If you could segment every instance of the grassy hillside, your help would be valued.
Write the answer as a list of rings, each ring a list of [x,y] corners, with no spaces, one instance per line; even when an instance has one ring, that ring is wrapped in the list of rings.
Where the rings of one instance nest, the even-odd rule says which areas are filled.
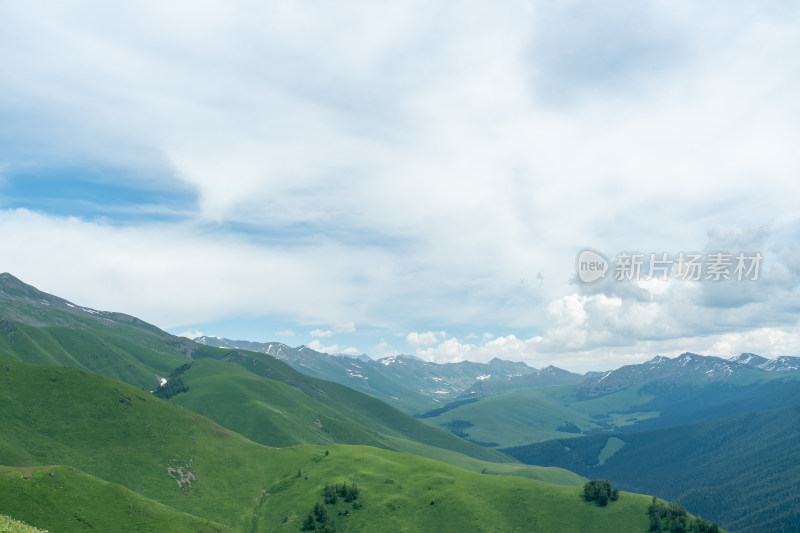
[[[3,321],[0,325],[0,355],[30,363],[68,366],[87,370],[148,389],[154,389],[158,384],[157,375],[167,375],[173,369],[187,360],[185,356],[165,342],[166,338],[118,324],[102,324],[91,318],[75,317],[75,321],[81,325],[37,327],[19,322]]]
[[[285,362],[301,373],[324,380],[336,382],[377,398],[410,414],[424,412],[453,400],[476,383],[486,383],[487,379],[498,380],[535,374],[539,381],[552,381],[556,374],[570,374],[550,367],[541,373],[521,362],[504,361],[496,358],[486,363],[478,363],[467,361],[439,364],[424,361],[413,356],[403,355],[390,356],[375,360],[365,357],[353,357],[323,353],[304,346],[293,348],[280,343],[265,343],[201,336],[193,340],[204,345],[265,353]]]
[[[428,446],[412,441],[403,441],[399,439],[392,439],[396,449],[436,460],[474,472],[487,472],[494,475],[511,475],[524,477],[558,485],[573,486],[579,486],[586,482],[586,478],[568,470],[556,467],[544,467],[517,462],[511,463],[503,463],[484,461],[448,450]]]
[[[377,399],[339,384],[310,377],[299,373],[284,363],[264,354],[239,350],[227,350],[201,346],[193,355],[198,365],[195,389],[190,386],[189,392],[174,397],[175,402],[191,402],[193,408],[203,412],[215,412],[215,420],[254,438],[260,431],[257,419],[244,414],[237,414],[237,404],[226,400],[214,391],[219,387],[228,387],[227,379],[236,384],[237,401],[260,402],[262,394],[272,394],[268,390],[273,384],[261,382],[243,374],[224,370],[225,376],[217,376],[204,365],[204,358],[233,363],[253,374],[283,383],[306,396],[305,400],[296,399],[285,389],[281,393],[283,406],[299,401],[301,409],[322,404],[330,408],[327,412],[315,407],[305,411],[308,417],[315,412],[330,414],[331,430],[323,433],[339,442],[374,444],[396,449],[385,437],[393,437],[453,451],[486,461],[508,462],[509,458],[501,453],[472,443],[420,421]],[[270,411],[268,405],[262,404],[261,413],[270,425],[280,413]],[[359,441],[353,437],[365,433],[371,436],[369,441]],[[191,368],[187,373],[185,382],[190,383],[196,378]],[[344,441],[333,438],[334,432],[345,436]],[[350,428],[343,425],[343,420],[350,420]],[[216,366],[221,371],[225,367]],[[223,405],[214,405],[215,401]]]
[[[581,487],[555,486],[514,476],[480,475],[411,455],[398,455],[391,452],[360,447],[339,446],[311,470],[309,483],[294,483],[280,498],[276,497],[264,518],[270,522],[280,522],[282,516],[289,516],[297,501],[313,502],[318,500],[326,482],[356,482],[362,493],[360,498],[363,508],[355,511],[340,503],[330,508],[338,527],[351,531],[573,531],[578,532],[645,531],[648,523],[646,509],[650,499],[645,496],[623,493],[619,501],[605,509],[581,501]],[[338,510],[349,510],[350,517],[338,517]],[[351,464],[359,467],[354,473]]]
[[[191,393],[176,399],[262,443],[279,446],[289,444],[339,442],[388,446],[385,440],[375,438],[376,431],[453,450],[485,460],[508,461],[506,457],[430,427],[374,398],[339,385],[308,377],[268,355],[198,346],[191,346],[191,342],[116,323],[105,323],[92,317],[77,316],[55,309],[47,315],[55,322],[62,313],[71,326],[37,326],[5,320],[0,324],[0,354],[13,359],[40,364],[68,366],[86,370],[149,389],[157,388],[156,375],[165,376],[188,360],[177,348],[190,350],[196,358],[206,358],[181,379],[193,382]],[[234,362],[249,371],[239,372],[217,366],[210,372],[203,369],[214,363],[211,358]],[[302,408],[307,416],[317,413],[316,417],[294,418]],[[267,384],[250,371],[272,378]],[[254,408],[248,411],[239,406],[240,401]],[[318,428],[315,418],[320,417],[323,428]]]
[[[48,533],[47,531],[27,525],[23,522],[9,518],[9,517],[0,515],[0,532],[5,533]]]
[[[455,402],[456,407],[444,410],[435,416],[426,416],[421,419],[488,446],[503,447],[516,446],[558,438],[562,438],[632,425],[659,415],[658,411],[641,407],[653,398],[639,393],[638,387],[586,401],[577,401],[576,387],[549,387],[536,389],[516,390],[485,397]]]
[[[453,403],[454,408],[441,408],[424,416],[423,420],[475,441],[498,447],[510,447],[585,434],[614,431],[638,431],[671,427],[694,421],[709,420],[734,414],[775,408],[792,404],[800,397],[800,374],[757,371],[745,369],[726,381],[707,382],[697,379],[677,383],[663,380],[636,385],[607,394],[586,399],[581,396],[579,387],[554,387],[511,391],[481,398],[472,398]]]
[[[366,444],[427,457],[476,472],[486,469],[495,474],[519,475],[552,483],[577,486],[586,481],[583,477],[559,468],[547,468],[521,464],[509,457],[469,445],[491,460],[476,458],[449,449],[421,443],[427,434],[443,435],[420,423],[413,424],[411,437],[400,434],[379,416],[365,417],[360,413],[351,413],[348,404],[317,401],[295,388],[305,381],[295,382],[294,386],[256,375],[237,364],[211,359],[200,359],[191,363],[190,367],[179,375],[188,390],[171,397],[171,401],[206,416],[256,442],[273,447],[281,447],[299,444]],[[460,439],[444,434],[457,443],[451,447],[462,444]]]
[[[177,511],[152,500],[145,498],[122,486],[104,481],[70,467],[54,466],[27,468],[10,468],[0,466],[0,492],[3,496],[0,506],[2,512],[55,531],[89,530],[108,531],[159,531],[204,533],[231,531],[227,527]]]
[[[377,445],[381,444],[375,432],[357,423],[340,410],[312,398],[288,384],[259,376],[236,364],[212,359],[202,359],[193,362],[179,377],[189,390],[169,398],[174,402],[210,418],[256,442],[271,446],[280,447],[305,443],[316,444],[344,443]]]
[[[170,335],[134,317],[84,308],[40,291],[7,274],[0,274],[0,355],[24,362],[71,367],[87,370],[150,390],[158,388],[158,376],[165,376],[188,361],[187,357],[222,360],[235,363],[249,371],[244,373],[222,366],[206,371],[211,361],[201,361],[183,378],[193,382],[190,393],[176,399],[261,443],[277,446],[302,443],[342,442],[374,445],[397,449],[386,437],[444,448],[487,461],[512,461],[505,455],[473,444],[420,422],[376,399],[343,386],[305,376],[284,363],[264,354],[208,347]],[[255,377],[252,373],[271,379],[268,383]]]
[[[107,506],[109,516],[121,515],[112,531],[142,530],[125,526],[125,511],[140,504],[147,516],[181,516],[189,526],[216,528],[203,519],[230,526],[233,531],[298,531],[309,510],[321,499],[325,483],[358,483],[360,508],[342,502],[327,506],[340,531],[528,531],[534,529],[553,531],[645,531],[649,498],[627,493],[607,509],[580,501],[580,487],[561,487],[515,476],[481,475],[425,458],[370,447],[337,445],[272,449],[250,441],[180,406],[153,397],[138,388],[75,369],[30,365],[2,359],[0,369],[0,401],[5,408],[0,413],[0,464],[34,467],[31,480],[21,479],[19,469],[0,477],[10,488],[22,486],[32,491],[24,498],[1,498],[0,513],[27,519],[34,527],[60,521],[59,531],[84,531],[85,525],[74,517],[101,519],[91,514],[92,487],[97,487],[97,501]],[[85,503],[73,499],[67,487],[85,484],[90,497]],[[45,521],[33,503],[23,510],[24,502],[45,501],[53,513]],[[144,504],[155,501],[165,507]]]
[[[518,390],[487,397],[446,411],[440,415],[422,419],[428,422],[449,429],[488,446],[509,446],[527,444],[532,442],[573,435],[578,432],[598,427],[591,423],[589,416],[562,404],[551,397],[546,390],[531,390]],[[557,429],[568,424],[571,431],[560,431]]]
[[[507,450],[513,455],[526,462],[565,467],[590,477],[607,478],[627,490],[657,494],[685,506],[689,510],[737,532],[795,531],[800,520],[798,479],[800,472],[800,404],[772,410],[743,414],[659,430],[631,433],[616,433],[614,437],[602,435],[550,441]],[[607,454],[602,465],[603,452],[612,439],[624,443]]]
[[[191,349],[191,343],[175,337],[137,318],[121,313],[98,311],[79,306],[28,285],[4,272],[0,277],[0,355],[27,362],[80,368],[149,389],[155,388],[158,383],[156,375],[165,375],[186,359],[185,352]]]

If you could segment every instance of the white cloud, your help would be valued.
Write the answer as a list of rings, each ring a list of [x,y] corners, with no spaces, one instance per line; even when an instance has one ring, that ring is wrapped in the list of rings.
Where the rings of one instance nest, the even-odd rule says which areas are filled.
[[[460,342],[454,337],[445,340],[436,346],[417,350],[417,355],[426,360],[432,362],[458,362],[474,358],[476,346],[474,345]]]
[[[203,332],[195,329],[189,329],[175,334],[176,336],[190,338],[188,339],[193,339],[204,336]]]
[[[378,8],[344,2],[332,7],[302,2],[277,6],[141,2],[122,8],[91,1],[67,8],[51,1],[44,19],[41,4],[0,7],[0,118],[9,133],[0,162],[6,184],[23,165],[110,164],[122,168],[131,187],[171,178],[197,196],[196,210],[156,205],[147,212],[180,216],[181,223],[121,222],[50,216],[18,210],[0,211],[6,270],[85,305],[131,312],[162,327],[204,323],[232,316],[279,315],[299,324],[336,324],[319,337],[372,329],[390,332],[465,324],[480,332],[500,323],[519,334],[462,342],[433,331],[408,333],[406,341],[437,360],[519,352],[534,357],[611,357],[614,349],[622,361],[645,348],[666,349],[686,342],[735,342],[724,335],[775,330],[792,337],[797,318],[797,212],[800,124],[792,118],[800,111],[794,58],[800,39],[793,5],[706,4],[693,2],[585,5],[537,2],[496,5],[474,2],[452,8],[402,1]],[[587,244],[602,250],[678,251],[703,246],[706,231],[733,222],[740,226],[732,237],[720,229],[708,239],[721,245],[761,243],[776,267],[766,282],[748,290],[671,285],[593,289],[570,286],[575,253]],[[768,234],[740,231],[769,225]]]
[[[325,337],[323,338],[331,337],[333,333],[331,330],[327,330],[313,329],[309,334],[313,337]]]
[[[385,339],[380,339],[380,342],[376,345],[370,348],[369,354],[375,357],[372,358],[378,358],[397,355],[401,355],[401,352],[392,347],[390,344],[385,341]]]
[[[422,333],[412,332],[406,335],[406,342],[411,345],[416,346],[429,346],[438,342],[447,335],[444,331],[430,331]]]
[[[575,372],[616,368],[622,365],[641,362],[659,354],[672,357],[687,351],[708,355],[728,357],[749,351],[767,357],[776,357],[782,355],[800,355],[800,326],[780,328],[759,328],[741,332],[700,335],[654,340],[632,340],[623,344],[600,345],[556,353],[549,350],[542,350],[543,338],[538,335],[527,339],[520,339],[512,335],[498,337],[490,342],[468,343],[462,342],[455,338],[449,338],[437,345],[417,350],[416,355],[428,361],[441,363],[465,360],[486,362],[495,357],[506,360],[523,361],[536,368],[542,368],[551,364]]]
[[[277,336],[293,336],[296,334],[291,330],[282,330],[280,331],[276,331],[275,334]]]
[[[339,353],[339,345],[334,344],[332,345],[324,345],[319,341],[315,340],[308,343],[306,346],[316,351],[324,353],[333,354]]]
[[[358,348],[352,347],[347,347],[341,351],[342,354],[353,355],[360,355],[362,352],[357,349]]]
[[[349,279],[350,261],[358,257],[363,265],[380,265],[386,260],[372,253],[328,242],[290,249],[262,247],[237,236],[227,235],[224,239],[204,234],[191,225],[150,224],[134,227],[121,227],[101,222],[44,215],[24,210],[0,210],[0,227],[9,253],[3,268],[25,281],[88,307],[128,312],[164,328],[180,327],[194,323],[204,323],[227,315],[258,316],[272,313],[302,322],[326,322],[329,316],[345,313],[350,307],[345,303],[364,289]],[[331,257],[324,265],[315,260],[319,252]],[[370,302],[370,295],[364,294],[364,302]]]

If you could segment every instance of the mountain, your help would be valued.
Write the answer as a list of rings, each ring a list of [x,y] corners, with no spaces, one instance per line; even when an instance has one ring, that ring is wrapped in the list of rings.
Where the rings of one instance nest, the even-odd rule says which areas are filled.
[[[167,529],[171,532],[181,533],[214,532],[222,533],[231,530],[227,526],[180,511],[138,494],[123,486],[105,481],[72,467],[64,466],[8,467],[0,466],[0,494],[24,494],[24,498],[10,499],[3,504],[3,512],[19,517],[52,531],[154,531]],[[0,531],[5,532],[29,531],[4,523],[0,516]]]
[[[756,366],[744,361],[753,359],[753,354],[745,354],[733,359],[724,359],[719,357],[705,356],[687,352],[675,358],[657,356],[642,364],[628,365],[606,372],[599,376],[595,375],[587,379],[581,385],[580,394],[584,399],[600,396],[622,390],[632,386],[659,380],[679,381],[694,380],[705,382],[728,380],[737,376],[744,376],[752,378],[764,377],[758,373],[776,370],[776,368],[761,368],[769,365],[769,361]],[[781,367],[786,368],[785,364]]]
[[[424,423],[372,397],[338,384],[306,376],[268,355],[240,350],[221,350],[207,348],[194,352],[195,361],[183,368],[179,376],[187,390],[169,398],[176,403],[186,406],[262,444],[273,446],[283,446],[304,443],[330,443],[367,444],[406,452],[407,442],[440,448],[486,461],[509,462],[508,458],[495,451],[484,448]]]
[[[164,376],[185,362],[195,345],[188,340],[175,337],[137,318],[125,314],[93,310],[40,291],[7,273],[0,275],[0,355],[28,362],[76,367],[95,372],[148,389],[158,386],[160,376]]]
[[[732,361],[762,369],[771,372],[792,372],[800,369],[800,357],[781,356],[774,359],[769,359],[750,353],[744,353],[739,356],[731,358]]]
[[[673,359],[660,356],[640,365],[629,365],[613,371],[588,373],[582,376],[552,366],[539,370],[527,367],[526,373],[500,379],[482,374],[467,376],[479,378],[456,398],[414,416],[482,446],[497,448],[521,445],[577,435],[611,431],[631,431],[668,427],[696,420],[709,420],[720,416],[779,407],[792,402],[800,393],[800,374],[789,370],[793,358],[766,359],[752,354],[743,354],[730,360],[687,353]],[[394,389],[393,400],[406,400],[418,393],[405,387],[409,382],[418,386],[420,379],[398,383],[396,378],[403,371],[416,377],[436,378],[454,366],[488,373],[487,367],[498,367],[509,363],[497,359],[476,369],[470,365],[435,365],[405,355],[364,362],[349,357],[324,354],[302,347],[296,349],[277,343],[257,345],[243,341],[205,338],[199,340],[208,344],[254,347],[294,363],[296,368],[310,374],[329,375],[334,364],[347,370],[347,379],[339,374],[341,383],[389,383]],[[380,397],[372,387],[362,387],[361,390]],[[512,362],[505,370],[514,373],[517,369]],[[410,402],[397,402],[407,407]]]
[[[550,441],[504,450],[522,461],[567,468],[589,477],[607,478],[627,490],[660,494],[733,531],[744,533],[758,533],[766,531],[796,531],[800,520],[800,509],[797,505],[800,494],[797,480],[800,475],[800,403],[776,409],[742,414],[651,431],[608,434]]]
[[[623,367],[619,373],[613,371],[597,374],[574,385],[544,387],[511,385],[507,382],[483,396],[475,395],[457,400],[418,416],[424,420],[473,441],[497,448],[523,445],[547,440],[614,431],[625,432],[664,428],[741,413],[775,408],[793,404],[800,396],[800,372],[786,371],[769,371],[746,364],[691,354],[672,359],[658,357],[644,364]],[[600,386],[608,383],[608,392],[602,394]],[[587,394],[587,385],[591,387],[592,394]]]
[[[600,428],[587,413],[579,411],[561,400],[552,396],[552,390],[535,388],[514,390],[484,397],[466,398],[421,415],[427,422],[449,430],[457,435],[486,446],[496,448],[520,445],[555,438],[571,436]]]
[[[731,357],[730,361],[735,363],[752,366],[756,367],[761,368],[761,366],[769,362],[770,360],[764,357],[755,354],[749,353],[743,353],[738,356]]]
[[[198,344],[231,349],[243,349],[267,354],[287,363],[297,370],[309,375],[339,383],[373,396],[410,413],[425,411],[454,399],[477,382],[492,379],[503,380],[540,373],[524,363],[507,361],[496,358],[486,363],[465,362],[438,364],[424,361],[414,356],[402,355],[386,357],[377,360],[321,353],[304,346],[293,348],[280,343],[259,343],[204,336],[194,339]]]
[[[372,397],[335,383],[308,377],[269,355],[241,350],[220,349],[173,336],[130,315],[92,310],[42,292],[8,274],[0,275],[0,354],[21,361],[73,367],[129,383],[191,405],[195,409],[214,418],[218,423],[231,427],[266,445],[280,446],[307,443],[332,443],[367,444],[401,451],[412,448],[421,454],[463,462],[465,456],[492,462],[507,462],[512,460],[497,451],[487,449],[424,423]],[[213,363],[206,358],[222,362],[213,367],[224,379],[214,381],[207,374]],[[193,380],[204,373],[208,379],[198,380],[185,392],[185,381]],[[266,400],[283,401],[282,409]],[[245,376],[235,371],[246,368]],[[254,407],[243,412],[243,405]],[[233,398],[244,403],[238,406]]]
[[[131,329],[141,334],[143,339],[150,336],[162,339],[180,340],[154,326],[126,313],[101,311],[78,305],[56,296],[43,292],[36,288],[23,282],[9,273],[1,273],[0,278],[0,307],[3,319],[19,322],[39,327],[66,327],[82,330],[89,324],[99,324],[112,330],[116,327],[123,327]],[[180,347],[180,342],[175,343]]]
[[[771,372],[792,372],[800,369],[800,357],[794,357],[782,356],[772,360],[768,360],[757,367]]]
[[[40,526],[69,531],[91,528],[120,531],[159,530],[213,531],[228,527],[236,531],[296,530],[317,502],[342,531],[461,530],[508,531],[535,527],[557,531],[640,531],[646,526],[648,498],[627,493],[603,510],[580,499],[580,477],[562,469],[510,463],[508,457],[415,419],[377,399],[348,387],[302,374],[271,355],[235,348],[218,348],[175,337],[129,315],[92,310],[42,292],[8,275],[0,276],[0,438],[0,463],[14,467],[0,467],[0,494],[21,494],[7,501],[0,497],[0,513]],[[470,386],[474,379],[508,378],[537,372],[522,364],[496,360],[486,364],[433,365],[409,356],[372,361],[352,359],[355,363],[376,364],[391,370],[374,376],[390,381],[412,376],[420,382],[437,376],[453,389]],[[362,491],[358,506],[320,502],[327,483],[357,483]],[[297,359],[333,362],[302,347],[294,352]],[[573,486],[559,486],[537,480],[553,481]],[[565,387],[546,387],[547,394]],[[491,368],[495,374],[474,374]]]
[[[551,365],[524,375],[518,375],[503,379],[495,377],[479,380],[460,394],[461,397],[482,396],[518,389],[531,389],[565,385],[574,385],[580,383],[585,379],[582,375],[570,372]]]
[[[16,467],[0,467],[0,493],[14,497],[0,497],[0,514],[24,520],[34,526],[68,532],[92,529],[108,531],[298,531],[309,512],[317,505],[339,531],[527,531],[533,526],[544,531],[637,532],[646,530],[649,497],[622,492],[618,501],[602,507],[581,500],[582,488],[553,485],[517,476],[482,475],[414,455],[361,446],[336,445],[272,448],[252,442],[208,419],[171,402],[159,399],[136,387],[75,368],[27,364],[0,357],[0,436],[0,463]],[[325,486],[332,483],[358,487],[357,504],[343,498],[326,504]]]

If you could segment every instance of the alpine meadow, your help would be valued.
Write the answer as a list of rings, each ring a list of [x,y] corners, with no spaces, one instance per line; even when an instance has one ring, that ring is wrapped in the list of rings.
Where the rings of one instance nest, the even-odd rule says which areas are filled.
[[[781,0],[759,2],[472,0],[466,2],[278,0],[82,2],[0,1],[0,524],[0,533],[203,533],[800,533],[800,79],[800,3]]]

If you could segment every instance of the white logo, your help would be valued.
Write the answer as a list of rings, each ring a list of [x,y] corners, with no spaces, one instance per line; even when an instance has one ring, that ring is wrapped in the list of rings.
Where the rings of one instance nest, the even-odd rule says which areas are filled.
[[[604,278],[609,268],[608,261],[600,254],[592,250],[587,249],[580,252],[577,261],[577,266],[578,276],[581,281],[585,283],[590,283],[598,280]]]

